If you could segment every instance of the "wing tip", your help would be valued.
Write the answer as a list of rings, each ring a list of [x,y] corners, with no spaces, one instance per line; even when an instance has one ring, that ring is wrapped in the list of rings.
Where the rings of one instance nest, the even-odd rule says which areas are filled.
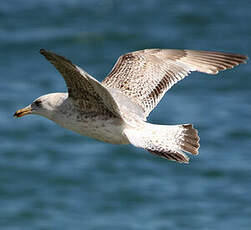
[[[39,51],[40,54],[45,55],[47,51],[43,48],[42,47]]]
[[[75,67],[75,65],[69,60],[63,56],[57,54],[48,50],[42,48],[39,50],[40,54],[42,54],[48,61],[52,62],[52,63],[57,61],[60,60],[64,61]]]
[[[246,55],[241,55],[242,62],[240,63],[246,64],[249,59],[250,58]]]
[[[43,48],[42,47],[39,51],[39,53],[43,55],[46,59],[50,60],[52,57],[52,53],[49,51]]]

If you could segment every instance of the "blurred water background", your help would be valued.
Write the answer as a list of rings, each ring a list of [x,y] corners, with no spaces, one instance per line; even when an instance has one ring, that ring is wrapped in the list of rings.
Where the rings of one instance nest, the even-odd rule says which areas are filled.
[[[0,60],[1,78],[0,91],[0,230],[24,230],[107,229],[111,230],[194,229],[240,229],[251,229],[251,101],[251,70],[250,63],[222,73],[216,76],[194,73],[171,89],[151,115],[149,121],[154,123],[165,124],[193,123],[199,130],[201,141],[200,155],[192,158],[189,165],[182,165],[153,156],[142,150],[129,146],[121,146],[106,144],[72,133],[41,117],[29,116],[16,120],[11,116],[16,110],[28,104],[34,99],[44,94],[65,91],[65,83],[57,72],[38,52],[40,48],[46,48],[65,56],[101,81],[109,71],[118,57],[123,53],[145,48],[180,48],[225,51],[241,53],[251,56],[251,16],[250,12],[251,4],[249,0],[172,1],[90,0],[86,1],[76,0],[12,0],[0,2]]]

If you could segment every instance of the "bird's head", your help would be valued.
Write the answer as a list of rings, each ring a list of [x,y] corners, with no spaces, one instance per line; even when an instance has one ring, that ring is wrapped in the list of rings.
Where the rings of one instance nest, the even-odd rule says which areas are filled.
[[[18,118],[29,114],[35,114],[39,115],[52,119],[52,117],[55,111],[62,103],[66,97],[66,94],[64,93],[54,93],[50,94],[47,94],[40,97],[36,99],[29,105],[15,112],[13,116]]]

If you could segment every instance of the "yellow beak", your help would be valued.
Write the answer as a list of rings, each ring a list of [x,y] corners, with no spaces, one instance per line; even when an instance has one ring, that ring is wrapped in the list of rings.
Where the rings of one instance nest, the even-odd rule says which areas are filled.
[[[21,117],[28,114],[32,114],[31,113],[32,110],[30,105],[26,107],[15,112],[13,116],[16,117]]]

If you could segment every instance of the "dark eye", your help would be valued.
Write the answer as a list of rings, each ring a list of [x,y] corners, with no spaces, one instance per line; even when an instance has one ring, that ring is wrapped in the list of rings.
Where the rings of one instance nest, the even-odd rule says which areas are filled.
[[[40,106],[42,102],[40,101],[42,100],[37,100],[33,103],[37,106]]]

